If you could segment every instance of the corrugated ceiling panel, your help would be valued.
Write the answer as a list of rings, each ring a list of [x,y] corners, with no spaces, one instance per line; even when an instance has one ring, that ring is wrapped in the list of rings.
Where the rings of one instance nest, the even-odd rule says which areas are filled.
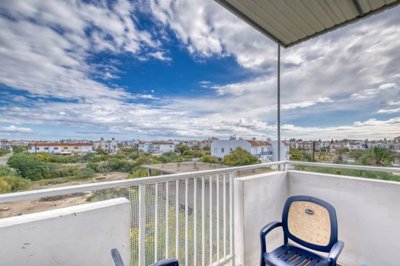
[[[400,4],[400,0],[302,0],[216,0],[225,6],[240,17],[274,40],[286,47],[290,46],[338,27],[358,20],[365,16],[373,13],[382,11],[388,7]],[[362,11],[359,12],[360,7]]]

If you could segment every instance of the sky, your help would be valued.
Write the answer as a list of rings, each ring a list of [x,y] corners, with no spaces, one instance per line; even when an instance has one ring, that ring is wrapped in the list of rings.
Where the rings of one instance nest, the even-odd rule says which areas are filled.
[[[270,40],[212,0],[103,0],[99,1],[61,0],[1,0],[0,6],[0,138],[17,139],[97,139],[101,137],[123,139],[191,139],[239,137],[276,138],[276,84],[277,44]],[[290,48],[281,50],[282,57],[281,82],[282,137],[309,139],[369,139],[392,138],[400,135],[400,6]]]

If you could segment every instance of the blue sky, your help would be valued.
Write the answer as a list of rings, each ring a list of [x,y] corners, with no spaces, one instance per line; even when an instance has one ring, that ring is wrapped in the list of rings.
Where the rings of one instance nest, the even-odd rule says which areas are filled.
[[[115,137],[119,139],[182,139],[237,136],[265,138],[276,138],[276,44],[225,10],[213,1],[195,0],[77,1],[5,0],[0,3],[0,138],[46,139]],[[282,133],[284,138],[322,139],[341,138],[390,138],[400,135],[400,6],[294,47],[282,50]]]

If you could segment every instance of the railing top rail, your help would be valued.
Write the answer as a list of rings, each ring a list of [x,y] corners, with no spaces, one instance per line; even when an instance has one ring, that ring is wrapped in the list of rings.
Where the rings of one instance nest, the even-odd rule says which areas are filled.
[[[287,163],[290,165],[311,166],[333,168],[345,169],[354,170],[376,171],[383,172],[400,173],[400,168],[392,167],[378,167],[374,166],[354,165],[343,164],[325,163],[307,162],[297,161],[288,161]]]
[[[85,184],[80,185],[66,186],[54,188],[36,190],[4,194],[0,196],[0,203],[10,202],[39,199],[44,197],[48,197],[78,193],[90,191],[94,191],[114,188],[141,185],[152,184],[183,179],[228,173],[239,171],[256,169],[286,164],[288,161],[279,161],[277,162],[272,162],[253,165],[233,167],[224,168],[200,171],[156,176],[150,177],[131,179]]]
[[[44,197],[48,197],[100,190],[139,185],[153,184],[162,182],[173,181],[181,179],[192,178],[228,173],[239,171],[257,169],[261,168],[288,164],[293,165],[312,166],[334,168],[357,170],[376,171],[385,172],[400,173],[400,168],[390,167],[380,167],[342,164],[322,163],[295,161],[279,161],[253,165],[233,167],[191,172],[164,175],[142,178],[120,180],[69,186],[29,191],[4,194],[0,195],[0,203],[10,202],[39,199]]]

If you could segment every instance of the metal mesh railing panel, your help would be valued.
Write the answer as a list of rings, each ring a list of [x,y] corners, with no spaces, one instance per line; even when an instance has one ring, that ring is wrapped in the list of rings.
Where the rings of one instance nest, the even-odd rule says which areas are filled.
[[[129,193],[132,209],[131,250],[131,266],[148,265],[165,258],[177,257],[181,265],[211,265],[228,259],[232,252],[230,242],[231,236],[230,209],[230,178],[226,173],[218,175],[184,179],[129,187]]]

